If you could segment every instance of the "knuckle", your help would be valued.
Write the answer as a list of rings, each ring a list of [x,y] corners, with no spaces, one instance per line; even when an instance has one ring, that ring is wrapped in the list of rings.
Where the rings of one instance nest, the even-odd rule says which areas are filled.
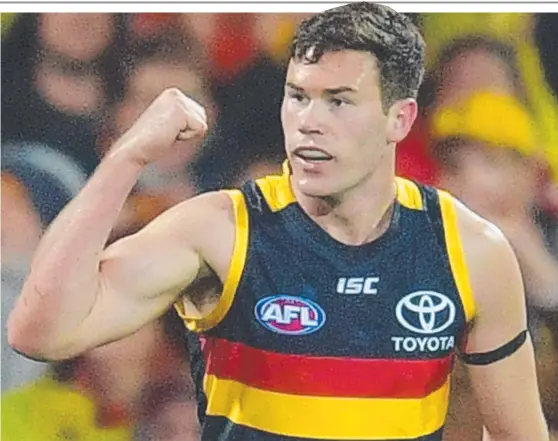
[[[199,105],[199,108],[204,118],[208,117],[207,116],[207,113],[205,107],[201,105]]]
[[[172,88],[168,88],[162,93],[169,97],[173,99],[175,99],[179,98],[183,95],[181,91],[178,88],[174,87],[170,87]]]

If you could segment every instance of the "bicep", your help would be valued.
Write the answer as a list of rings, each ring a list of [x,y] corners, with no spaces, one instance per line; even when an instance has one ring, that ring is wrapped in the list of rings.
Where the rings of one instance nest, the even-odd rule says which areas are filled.
[[[467,353],[487,352],[497,348],[510,340],[527,327],[526,305],[522,278],[519,266],[511,247],[499,231],[494,226],[487,226],[482,232],[483,240],[477,250],[472,250],[474,244],[467,247],[475,254],[468,257],[471,283],[476,305],[476,315],[470,332],[468,336],[465,349]]]
[[[523,439],[544,440],[534,434],[544,434],[544,419],[541,408],[535,370],[535,365],[531,340],[528,336],[526,341],[518,350],[508,357],[488,365],[468,366],[468,373],[483,422],[492,439]],[[520,435],[532,435],[532,438],[521,438]]]
[[[529,427],[531,436],[543,432],[543,421],[535,369],[533,347],[529,337],[520,345],[511,345],[512,350],[501,350],[506,344],[511,342],[527,328],[525,297],[521,273],[516,257],[509,244],[498,229],[486,224],[474,232],[466,248],[467,257],[470,269],[471,284],[476,301],[477,313],[464,348],[465,354],[500,354],[487,358],[487,364],[476,365],[468,364],[468,371],[484,424],[493,439],[519,439]],[[544,439],[536,436],[531,439]]]
[[[101,258],[98,294],[94,305],[87,319],[81,328],[83,338],[87,338],[87,334],[94,331],[96,341],[108,342],[121,338],[134,332],[146,324],[164,314],[184,289],[194,282],[206,267],[196,240],[202,233],[203,223],[198,219],[202,210],[195,210],[201,205],[187,201],[183,205],[174,207],[157,218],[139,232],[118,241],[106,248]]]
[[[106,258],[101,263],[101,273],[99,295],[89,318],[91,326],[105,322],[107,317],[111,317],[112,328],[107,330],[113,339],[127,335],[160,316],[170,307],[181,291],[194,281],[204,264],[198,252],[186,244],[169,244],[166,237],[157,240],[158,234],[142,234],[136,237],[129,237],[108,251]]]

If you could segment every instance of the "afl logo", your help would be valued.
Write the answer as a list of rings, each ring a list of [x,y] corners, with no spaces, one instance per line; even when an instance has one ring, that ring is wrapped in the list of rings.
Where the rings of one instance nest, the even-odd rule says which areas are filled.
[[[431,291],[419,291],[407,295],[400,300],[396,307],[396,317],[400,324],[408,330],[422,334],[434,334],[446,329],[454,322],[456,310],[453,302],[446,295]]]
[[[307,335],[318,331],[324,324],[326,320],[326,315],[323,309],[316,303],[306,298],[286,295],[277,295],[261,299],[256,305],[254,310],[256,318],[261,325],[273,332],[286,335]]]

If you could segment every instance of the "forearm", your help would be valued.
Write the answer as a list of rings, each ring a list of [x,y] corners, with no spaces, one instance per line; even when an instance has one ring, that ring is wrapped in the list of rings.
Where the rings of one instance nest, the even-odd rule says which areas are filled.
[[[54,342],[61,336],[71,333],[87,316],[95,301],[100,282],[99,271],[101,256],[112,228],[116,221],[126,199],[141,173],[141,165],[125,158],[122,154],[110,154],[100,165],[82,190],[64,209],[50,226],[41,241],[33,259],[30,273],[10,319],[9,329],[11,341],[25,351]]]

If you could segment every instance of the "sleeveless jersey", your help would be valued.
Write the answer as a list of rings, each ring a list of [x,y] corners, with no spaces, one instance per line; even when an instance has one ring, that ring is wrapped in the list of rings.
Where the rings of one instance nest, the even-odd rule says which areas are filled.
[[[249,182],[240,189],[230,191],[236,214],[236,237],[230,270],[216,309],[203,319],[187,318],[183,300],[174,305],[190,331],[192,372],[198,386],[199,413],[203,441],[378,440],[406,440],[441,441],[447,409],[451,369],[454,355],[467,326],[474,316],[474,304],[459,236],[453,198],[444,192],[396,177],[397,197],[390,226],[377,240],[361,246],[350,246],[337,241],[311,220],[297,203],[291,188],[288,164],[282,176],[271,176]]]

